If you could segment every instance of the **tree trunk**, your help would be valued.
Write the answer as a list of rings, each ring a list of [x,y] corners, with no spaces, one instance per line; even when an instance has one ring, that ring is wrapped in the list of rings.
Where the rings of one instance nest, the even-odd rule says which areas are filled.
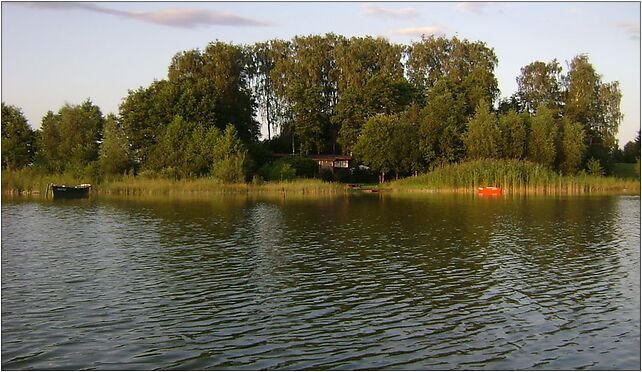
[[[266,101],[266,114],[268,134],[268,140],[271,140],[271,123],[270,116],[271,118],[270,111],[270,100],[269,97]]]

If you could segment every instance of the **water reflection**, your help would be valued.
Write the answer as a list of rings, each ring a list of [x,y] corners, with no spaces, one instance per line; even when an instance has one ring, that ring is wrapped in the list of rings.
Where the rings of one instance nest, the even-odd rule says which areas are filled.
[[[319,199],[302,198],[212,197],[183,200],[105,198],[69,203],[2,201],[2,368],[14,369],[89,368],[108,369],[503,369],[640,368],[639,198],[624,197],[562,198],[482,198],[460,195],[358,195]]]

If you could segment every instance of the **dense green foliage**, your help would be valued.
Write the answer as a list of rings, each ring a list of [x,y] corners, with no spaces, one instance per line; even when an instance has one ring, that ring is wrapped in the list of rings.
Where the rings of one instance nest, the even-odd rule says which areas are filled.
[[[212,156],[213,156],[212,168],[211,172],[214,177],[224,182],[233,183],[245,182],[245,169],[248,151],[246,147],[240,139],[236,128],[229,124],[222,135],[213,142]]]
[[[129,145],[123,129],[122,128],[114,115],[109,115],[105,121],[103,139],[99,152],[100,167],[101,171],[104,175],[115,175],[124,173],[131,167],[131,158]]]
[[[43,119],[40,131],[38,132],[40,140],[37,157],[38,164],[51,172],[61,173],[67,171],[78,173],[93,173],[98,159],[100,142],[102,142],[104,119],[100,109],[88,100],[79,105],[72,105],[66,104],[55,114],[50,110]]]
[[[334,154],[353,155],[356,165],[363,164],[379,174],[380,180],[424,173],[439,167],[474,159],[528,160],[559,174],[573,175],[581,171],[610,174],[616,162],[639,162],[639,137],[619,151],[615,138],[622,116],[620,110],[621,93],[617,82],[603,82],[585,54],[573,58],[565,75],[557,59],[547,63],[538,60],[522,68],[517,80],[518,90],[511,97],[497,101],[500,93],[494,71],[498,63],[494,50],[483,42],[431,36],[403,46],[381,38],[328,35],[297,36],[288,41],[279,39],[243,46],[214,41],[203,49],[178,52],[169,63],[167,78],[128,92],[119,108],[118,116],[103,117],[100,109],[88,100],[80,105],[67,105],[43,117],[40,131],[32,132],[17,107],[2,105],[2,165],[5,170],[32,166],[53,173],[70,173],[98,178],[129,173],[176,179],[207,177],[233,183],[254,180],[287,180],[297,177],[325,177],[311,160],[300,160],[310,154]],[[267,129],[267,140],[259,141],[261,124]],[[282,157],[284,153],[298,154],[304,157]],[[354,167],[351,174],[363,169]]]
[[[33,160],[36,148],[35,143],[35,133],[28,124],[20,109],[14,106],[9,106],[2,102],[2,140],[1,144],[2,148],[2,168],[11,169],[18,169],[29,165]]]
[[[317,176],[319,171],[317,162],[309,158],[301,156],[284,156],[272,162],[266,163],[258,172],[259,176],[264,180],[273,181],[278,181],[291,180],[298,177],[301,178],[311,178]]]
[[[497,158],[499,153],[498,148],[499,147],[500,135],[497,118],[492,112],[488,104],[482,100],[478,104],[475,114],[468,122],[468,132],[464,138],[464,142],[466,149],[468,159],[482,159]]]

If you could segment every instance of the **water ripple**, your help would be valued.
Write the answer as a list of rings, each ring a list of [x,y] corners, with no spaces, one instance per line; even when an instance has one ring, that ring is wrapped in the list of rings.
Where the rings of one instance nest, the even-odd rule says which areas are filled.
[[[410,199],[360,198],[279,203],[230,199],[192,202],[165,202],[85,201],[61,203],[2,203],[2,369],[343,369],[638,369],[640,365],[639,198],[499,199],[442,198]]]

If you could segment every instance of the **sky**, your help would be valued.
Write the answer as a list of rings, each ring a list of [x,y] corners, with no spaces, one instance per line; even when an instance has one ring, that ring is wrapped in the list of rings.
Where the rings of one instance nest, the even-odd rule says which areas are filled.
[[[56,111],[66,103],[77,105],[89,97],[105,113],[118,113],[118,107],[129,91],[148,86],[155,80],[165,79],[171,59],[178,52],[193,49],[205,49],[208,43],[216,40],[238,44],[248,44],[277,38],[289,40],[296,35],[324,34],[330,32],[348,37],[369,35],[386,37],[392,42],[409,45],[423,34],[482,41],[495,50],[499,62],[495,71],[502,97],[508,97],[517,91],[516,79],[521,68],[535,61],[558,60],[567,73],[567,63],[578,54],[586,54],[604,82],[619,81],[623,95],[621,110],[624,116],[618,135],[620,147],[634,138],[640,127],[640,2],[265,2],[2,2],[1,26],[2,102],[21,108],[32,127],[37,128],[47,111]]]

